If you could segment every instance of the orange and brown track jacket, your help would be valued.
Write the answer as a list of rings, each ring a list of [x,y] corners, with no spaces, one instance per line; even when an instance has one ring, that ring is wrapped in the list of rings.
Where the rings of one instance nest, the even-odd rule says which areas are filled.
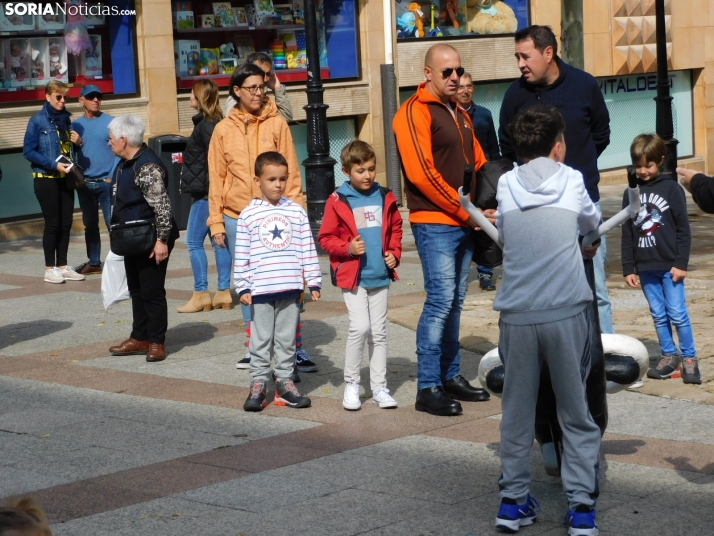
[[[458,197],[458,189],[463,183],[465,165],[473,165],[476,171],[487,161],[475,135],[469,115],[452,100],[450,109],[427,90],[422,82],[415,94],[403,103],[394,118],[393,126],[405,181],[406,198],[410,212],[409,222],[416,223],[445,224],[455,226],[466,226],[469,220],[467,212],[461,207]]]
[[[279,114],[276,106],[272,99],[268,99],[258,116],[241,112],[237,107],[231,108],[230,115],[216,125],[210,142],[208,154],[209,178],[209,216],[207,221],[211,236],[225,232],[223,213],[235,219],[252,199],[261,196],[260,190],[253,180],[255,160],[259,154],[269,151],[276,151],[285,157],[288,164],[288,179],[284,195],[303,206],[300,166],[291,134],[286,122]]]

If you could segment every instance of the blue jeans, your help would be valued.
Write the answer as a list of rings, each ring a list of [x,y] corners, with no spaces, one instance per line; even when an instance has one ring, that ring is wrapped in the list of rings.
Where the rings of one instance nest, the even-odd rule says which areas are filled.
[[[86,187],[77,189],[78,198],[82,213],[83,223],[85,227],[85,238],[87,254],[89,260],[89,264],[95,266],[101,264],[101,240],[99,226],[99,206],[101,208],[105,223],[108,229],[110,225],[111,212],[111,183],[104,181],[87,181]]]
[[[235,259],[235,245],[237,229],[237,220],[224,214],[223,217],[227,244],[226,244],[229,251],[232,265]],[[252,319],[251,307],[241,304],[241,312],[246,326]]]
[[[411,227],[422,266],[426,299],[417,329],[416,338],[418,364],[417,389],[423,389],[442,385],[443,380],[450,380],[460,374],[459,328],[461,311],[467,288],[469,271],[472,260],[474,246],[471,228],[434,224],[412,224]]]
[[[204,199],[196,199],[191,206],[184,240],[187,247],[194,277],[194,290],[199,293],[208,290],[208,279],[207,275],[208,267],[207,255],[204,249],[205,238],[209,235],[209,228],[207,224],[208,212],[208,201]],[[217,290],[225,290],[230,288],[230,281],[232,262],[229,250],[221,247],[211,240],[214,249],[218,279]]]
[[[672,336],[672,324],[676,329],[682,357],[692,357],[696,355],[694,340],[685,298],[684,279],[674,282],[669,271],[659,270],[657,271],[644,271],[639,273],[642,289],[648,302],[661,349],[662,354],[677,354],[677,349]]]
[[[595,293],[597,298],[598,312],[601,333],[614,334],[614,329],[612,319],[612,310],[606,283],[605,265],[607,257],[606,235],[601,236],[601,244],[597,251],[596,255],[593,259],[593,263],[595,280]],[[602,214],[601,208],[599,203],[594,203],[599,213]]]

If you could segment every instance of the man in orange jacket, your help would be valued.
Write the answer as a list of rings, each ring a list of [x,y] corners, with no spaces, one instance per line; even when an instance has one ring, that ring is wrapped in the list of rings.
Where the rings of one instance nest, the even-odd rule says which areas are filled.
[[[487,161],[474,133],[470,117],[454,99],[463,70],[458,52],[450,45],[436,44],[427,51],[424,70],[426,81],[419,85],[416,93],[401,106],[395,117],[393,125],[405,180],[406,199],[410,210],[409,220],[422,265],[426,299],[417,329],[417,347],[418,369],[416,409],[436,415],[458,415],[463,411],[458,401],[488,401],[489,394],[482,389],[472,387],[460,374],[459,327],[461,310],[467,289],[467,282],[474,246],[473,230],[477,225],[460,205],[457,190],[463,184],[465,167],[469,164],[475,171]]]

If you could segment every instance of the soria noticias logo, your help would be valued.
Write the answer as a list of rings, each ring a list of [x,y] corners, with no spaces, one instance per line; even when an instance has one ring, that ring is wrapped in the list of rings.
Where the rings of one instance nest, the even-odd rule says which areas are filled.
[[[46,15],[58,15],[60,14],[74,16],[80,15],[85,17],[136,15],[136,10],[123,10],[115,6],[110,6],[98,4],[87,5],[85,4],[68,4],[64,2],[48,3],[18,2],[17,3],[9,2],[4,4],[4,12],[5,16]]]

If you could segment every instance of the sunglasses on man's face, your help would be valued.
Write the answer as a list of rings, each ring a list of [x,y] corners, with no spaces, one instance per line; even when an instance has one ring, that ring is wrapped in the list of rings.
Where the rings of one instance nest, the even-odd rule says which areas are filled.
[[[86,95],[85,98],[90,101],[94,101],[95,99],[100,100],[102,100],[102,95],[97,93],[93,93]]]
[[[456,72],[457,76],[460,77],[464,74],[465,70],[463,67],[451,68],[450,67],[442,70],[441,73],[443,79],[447,79],[450,78],[453,73]]]

